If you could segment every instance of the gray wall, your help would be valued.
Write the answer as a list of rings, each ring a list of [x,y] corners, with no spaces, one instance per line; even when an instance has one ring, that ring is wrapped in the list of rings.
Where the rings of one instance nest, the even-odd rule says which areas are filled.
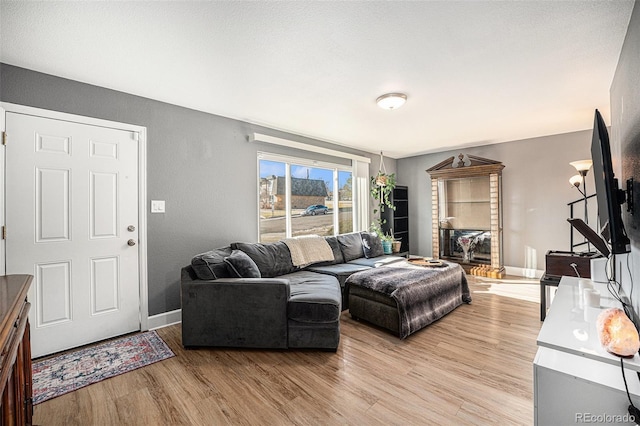
[[[626,214],[626,206],[623,206],[623,218],[627,232],[630,238],[632,247],[630,267],[635,278],[635,290],[633,294],[633,304],[636,313],[640,313],[640,292],[638,288],[640,284],[640,2],[636,1],[611,87],[610,96],[612,116],[611,146],[616,176],[620,178],[619,171],[621,167],[622,173],[620,181],[624,184],[627,179],[634,177],[635,215]],[[626,295],[631,293],[632,283],[624,280],[623,285]],[[626,269],[625,261],[622,261],[622,270]]]
[[[544,255],[549,250],[569,250],[570,243],[569,238],[570,226],[566,220],[569,215],[568,203],[581,197],[577,190],[569,185],[568,179],[577,173],[568,162],[590,158],[591,130],[577,132],[449,151],[397,160],[399,180],[410,186],[410,237],[413,253],[428,256],[432,255],[431,214],[431,195],[430,178],[426,170],[449,157],[462,152],[502,162],[505,166],[503,173],[503,196],[504,262],[505,266],[522,267],[544,270]],[[536,265],[525,263],[525,252],[529,248],[535,250]],[[587,188],[590,194],[594,192],[593,174],[587,176]],[[590,217],[594,217],[597,209],[594,201],[590,206]],[[583,210],[579,210],[578,218],[583,216]],[[591,126],[590,120],[584,127]]]
[[[147,127],[147,187],[148,201],[153,199],[166,200],[166,214],[150,214],[147,209],[148,234],[149,314],[153,315],[180,308],[179,287],[179,269],[189,263],[192,255],[236,241],[257,241],[257,151],[265,151],[335,162],[339,160],[260,143],[247,143],[246,138],[250,133],[257,132],[357,154],[372,158],[371,170],[378,170],[378,156],[222,117],[24,69],[0,63],[0,101],[138,125]],[[384,162],[390,172],[396,169],[396,161],[389,159]]]

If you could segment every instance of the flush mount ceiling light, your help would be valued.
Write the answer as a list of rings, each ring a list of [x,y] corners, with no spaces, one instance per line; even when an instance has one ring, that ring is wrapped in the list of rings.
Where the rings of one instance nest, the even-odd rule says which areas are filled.
[[[376,102],[380,108],[391,110],[396,109],[400,107],[405,103],[407,99],[407,95],[402,93],[388,93],[381,96],[377,98]]]

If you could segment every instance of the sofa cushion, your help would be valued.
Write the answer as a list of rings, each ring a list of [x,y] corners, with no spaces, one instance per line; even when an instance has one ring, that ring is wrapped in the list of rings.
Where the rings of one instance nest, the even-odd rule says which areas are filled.
[[[349,262],[348,261],[348,265],[359,265],[372,268],[397,262],[404,260],[406,260],[406,258],[398,256],[387,255],[377,256],[378,257],[356,259]]]
[[[382,244],[380,237],[375,233],[365,232],[361,232],[363,251],[365,258],[372,258],[384,255]]]
[[[365,270],[371,269],[367,266],[358,265],[353,263],[357,259],[349,263],[344,263],[332,265],[312,265],[306,269],[310,271],[330,275],[338,279],[342,293],[342,310],[348,309],[348,288],[346,288],[346,279],[354,273]],[[357,260],[367,260],[369,259],[362,258]]]
[[[340,287],[336,278],[332,276],[320,274],[308,271],[299,271],[294,273],[285,275],[280,278],[289,279],[290,297],[288,302],[287,317],[291,320],[301,323],[331,323],[339,321],[341,310],[341,301],[342,297]]]
[[[371,268],[368,266],[355,264],[353,260],[352,262],[333,265],[311,265],[305,269],[309,271],[333,276],[337,278],[341,286],[343,288],[347,278],[351,275],[356,272],[362,271]],[[368,260],[363,258],[360,260]]]
[[[232,248],[228,246],[226,247],[216,249],[199,254],[193,257],[191,263],[193,269],[197,277],[202,280],[214,280],[220,278],[226,278],[230,277],[224,258],[232,254]]]
[[[232,248],[240,250],[247,254],[255,263],[260,271],[261,277],[268,278],[272,278],[299,270],[292,263],[290,252],[286,244],[282,242],[274,243],[235,243],[231,245]]]
[[[230,274],[234,277],[241,278],[261,278],[261,274],[255,262],[245,253],[239,250],[233,250],[230,256],[225,257],[224,261],[229,269]]]
[[[359,233],[350,233],[348,234],[339,235],[336,237],[340,245],[343,256],[345,262],[365,256],[364,255],[362,244],[362,239]]]

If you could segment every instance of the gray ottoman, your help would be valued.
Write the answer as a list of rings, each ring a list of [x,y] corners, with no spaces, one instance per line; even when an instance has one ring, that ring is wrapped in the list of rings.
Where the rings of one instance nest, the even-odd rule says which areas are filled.
[[[417,266],[405,261],[352,274],[346,281],[349,292],[349,312],[354,319],[362,319],[393,332],[403,339],[447,314],[463,303],[470,303],[471,299],[465,272],[460,265],[448,262],[440,268]]]

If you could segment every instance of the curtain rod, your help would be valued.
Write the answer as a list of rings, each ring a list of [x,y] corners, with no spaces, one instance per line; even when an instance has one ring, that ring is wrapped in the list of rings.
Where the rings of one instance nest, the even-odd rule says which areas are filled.
[[[366,163],[371,163],[371,159],[367,157],[361,156],[327,148],[325,148],[285,139],[258,133],[251,133],[248,138],[248,142],[263,142],[288,147],[332,156],[340,158],[344,158]]]

